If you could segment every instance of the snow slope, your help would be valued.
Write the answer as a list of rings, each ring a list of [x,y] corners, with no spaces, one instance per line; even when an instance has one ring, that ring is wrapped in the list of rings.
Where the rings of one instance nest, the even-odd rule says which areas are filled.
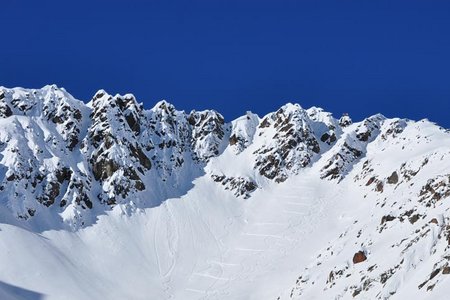
[[[338,120],[320,108],[305,109],[290,103],[261,118],[250,112],[227,124],[218,112],[210,111],[184,113],[163,100],[147,111],[131,95],[111,96],[101,89],[86,106],[55,85],[38,90],[0,88],[0,198],[0,297],[7,299],[354,299],[446,299],[446,291],[450,285],[450,215],[450,133],[427,120],[388,119],[378,114],[355,124],[347,115]],[[363,260],[353,261],[358,251]]]

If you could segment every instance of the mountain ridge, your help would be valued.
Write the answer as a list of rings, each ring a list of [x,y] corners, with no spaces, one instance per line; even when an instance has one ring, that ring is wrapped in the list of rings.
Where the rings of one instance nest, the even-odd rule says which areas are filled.
[[[181,112],[165,100],[146,110],[131,94],[113,96],[100,89],[88,103],[74,99],[65,89],[50,84],[42,89],[0,88],[0,251],[0,262],[7,268],[0,280],[12,285],[49,295],[57,299],[68,295],[34,274],[43,273],[71,291],[74,299],[124,298],[143,299],[149,293],[160,299],[321,299],[403,299],[419,293],[425,299],[442,296],[449,283],[450,229],[450,132],[427,120],[413,121],[376,114],[356,123],[347,114],[338,119],[317,106],[306,109],[291,103],[261,117],[250,112],[228,123],[216,110]],[[113,275],[122,272],[139,287],[134,287]],[[85,280],[99,277],[101,281],[91,286]],[[63,264],[57,276],[51,271]],[[62,281],[69,278],[73,285]]]
[[[88,103],[77,100],[64,89],[51,84],[40,89],[1,88],[1,104],[3,108],[3,118],[28,117],[40,127],[45,121],[48,132],[45,140],[40,142],[39,148],[48,148],[45,143],[52,142],[49,152],[60,161],[48,174],[37,174],[31,179],[35,188],[43,179],[46,183],[42,195],[36,197],[40,203],[48,207],[57,201],[61,207],[76,206],[71,213],[67,212],[70,225],[75,228],[90,222],[79,213],[92,208],[97,201],[111,205],[118,203],[129,204],[124,200],[130,192],[135,194],[146,189],[143,178],[154,169],[158,171],[151,180],[171,180],[178,181],[176,171],[182,169],[185,162],[198,170],[194,173],[199,174],[210,158],[218,156],[229,146],[238,154],[251,144],[257,128],[274,127],[276,144],[270,147],[263,146],[253,153],[257,156],[255,166],[263,177],[280,182],[309,164],[312,156],[320,152],[318,140],[310,127],[308,112],[296,104],[289,103],[262,118],[250,112],[246,115],[251,124],[244,125],[244,129],[236,128],[237,120],[225,123],[223,116],[213,110],[184,112],[176,110],[174,106],[163,99],[147,110],[131,94],[111,96],[101,88]],[[238,189],[235,194],[248,196],[258,185],[253,178],[227,178],[213,174],[215,180],[232,189]],[[36,213],[36,204],[15,212],[20,218],[27,219]],[[330,114],[326,116],[322,109],[310,108],[311,113],[323,114],[322,118],[327,118],[329,128],[339,126]],[[25,177],[8,170],[7,183]],[[63,165],[67,156],[78,156],[77,165]],[[68,185],[67,193],[59,190],[64,183]],[[164,195],[158,195],[157,203],[163,201]],[[293,161],[302,156],[300,165]],[[37,169],[41,158],[32,169]],[[310,121],[317,125],[322,121]],[[167,194],[167,191],[160,191],[159,194]],[[51,132],[53,125],[57,132]],[[331,138],[335,138],[334,133],[330,133]],[[55,199],[64,194],[63,199]]]

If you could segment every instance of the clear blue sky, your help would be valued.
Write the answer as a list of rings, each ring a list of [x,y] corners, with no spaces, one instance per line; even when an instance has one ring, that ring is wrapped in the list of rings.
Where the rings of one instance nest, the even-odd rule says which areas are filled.
[[[299,102],[303,107],[320,106],[338,116],[347,111],[355,120],[379,112],[389,116],[398,116],[416,119],[427,117],[445,127],[450,127],[450,1],[421,0],[375,1],[266,0],[142,1],[91,0],[65,1],[43,0],[39,1],[3,0],[1,6],[0,85],[9,86],[40,87],[46,84],[55,83],[64,87],[76,97],[88,101],[97,90],[103,88],[112,93],[132,92],[149,108],[158,100],[165,99],[186,110],[212,108],[218,110],[229,120],[251,110],[261,115],[274,110],[286,102]]]

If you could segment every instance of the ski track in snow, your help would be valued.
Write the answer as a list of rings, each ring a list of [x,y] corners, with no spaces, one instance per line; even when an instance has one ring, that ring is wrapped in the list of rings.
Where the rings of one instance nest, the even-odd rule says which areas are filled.
[[[206,270],[214,270],[214,265],[222,267],[220,272],[212,274],[199,270],[193,271],[192,276],[203,277],[203,281],[197,281],[199,286],[189,285],[185,291],[203,294],[206,299],[212,299],[216,296],[221,299],[219,295],[224,296],[232,283],[237,281],[248,280],[261,271],[270,267],[273,262],[286,256],[295,249],[295,245],[302,241],[296,237],[313,230],[309,223],[311,219],[322,217],[323,213],[321,198],[312,198],[318,192],[307,185],[294,188],[289,195],[274,196],[268,211],[279,215],[286,222],[273,222],[273,215],[269,216],[260,215],[256,212],[257,217],[245,224],[239,237],[240,242],[234,245],[222,245],[222,251],[217,260],[205,260],[209,266]],[[245,246],[249,244],[256,244],[264,246],[260,248]],[[207,288],[205,288],[205,281],[211,281]],[[287,204],[296,209],[287,210]],[[237,274],[234,278],[228,275]],[[218,238],[214,237],[216,244]],[[203,221],[204,226],[208,227]]]

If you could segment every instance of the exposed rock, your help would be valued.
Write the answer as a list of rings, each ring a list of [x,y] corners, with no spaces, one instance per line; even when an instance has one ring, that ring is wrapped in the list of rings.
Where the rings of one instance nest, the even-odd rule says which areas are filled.
[[[423,186],[419,194],[420,200],[418,201],[424,203],[428,207],[434,205],[439,201],[444,198],[450,197],[450,175],[441,175],[429,180],[428,181],[425,186]]]
[[[296,174],[301,169],[310,164],[312,158],[320,152],[320,146],[309,123],[309,117],[301,107],[297,105],[288,104],[279,109],[277,112],[270,114],[264,118],[262,123],[267,124],[263,126],[264,130],[260,133],[264,135],[267,131],[269,143],[264,145],[253,153],[256,155],[256,162],[255,167],[261,175],[277,182],[284,182],[290,174]]]
[[[410,223],[413,224],[418,221],[421,217],[421,215],[420,214],[416,214],[412,216],[409,218]]]
[[[229,141],[229,145],[232,146],[236,144],[237,144],[238,140],[237,136],[233,134],[230,138]]]
[[[384,189],[384,185],[383,182],[379,181],[378,182],[375,189],[376,191],[382,193]]]
[[[397,172],[395,171],[387,178],[387,182],[390,184],[397,184],[399,179],[398,176]]]
[[[321,141],[326,143],[330,145],[334,143],[337,139],[335,134],[334,133],[328,134],[330,133],[324,133],[321,137]]]
[[[407,125],[406,121],[404,120],[396,120],[388,124],[388,125],[386,130],[381,134],[381,138],[384,140],[386,140],[389,138],[396,138],[403,132]]]
[[[353,123],[352,120],[347,113],[344,113],[340,119],[339,120],[339,125],[342,127],[346,127],[352,124]]]
[[[258,187],[256,183],[247,178],[239,177],[227,177],[224,175],[210,175],[215,182],[220,183],[224,186],[225,190],[229,190],[234,191],[234,195],[237,197],[241,197],[241,196],[245,199],[249,198],[252,192],[254,192]]]
[[[12,111],[10,107],[5,103],[0,101],[0,117],[2,118],[6,118],[11,116],[12,115]]]
[[[381,220],[381,225],[385,224],[384,223],[392,221],[396,219],[396,217],[389,215],[385,215],[387,216],[383,216]]]
[[[438,269],[433,270],[431,274],[430,275],[429,281],[430,280],[431,280],[435,277],[440,273],[441,269],[438,268]]]
[[[65,181],[69,181],[71,178],[72,172],[69,168],[65,167],[62,168],[57,170],[56,170],[55,174],[58,182],[61,184]]]
[[[120,167],[112,160],[110,160],[102,158],[93,162],[92,167],[93,174],[96,180],[105,180],[111,177]]]
[[[45,187],[45,188],[43,196],[39,197],[38,200],[39,202],[48,207],[52,205],[55,201],[60,192],[60,185],[56,182],[49,182]]]
[[[370,139],[375,137],[379,132],[380,124],[384,119],[384,117],[380,115],[375,115],[364,120],[362,124],[357,127],[355,131],[357,139],[362,142],[368,142],[369,140]]]
[[[351,146],[346,142],[344,143],[337,153],[335,154],[321,170],[321,178],[336,179],[342,179],[346,174],[351,164],[355,162],[361,157],[363,153],[359,150]]]
[[[376,179],[376,177],[372,177],[367,181],[366,186],[367,186],[371,185]]]
[[[142,166],[148,170],[151,169],[152,164],[151,163],[150,159],[148,158],[140,147],[139,145],[133,146],[135,145],[130,145],[130,151],[133,156],[137,158]]]
[[[233,121],[231,125],[231,133],[229,141],[229,144],[235,153],[238,154],[248,147],[252,143],[259,121],[259,117],[251,112],[247,112],[245,116],[239,118]]]
[[[360,251],[356,253],[355,254],[353,257],[353,263],[356,264],[360,263],[366,260],[367,260],[366,254],[362,251]]]
[[[352,294],[352,297],[354,297],[358,296],[361,292],[362,290],[359,288],[358,288],[354,290]]]
[[[192,144],[193,150],[198,159],[207,161],[210,158],[218,155],[223,150],[221,147],[222,141],[225,135],[225,126],[224,118],[218,113],[214,111],[202,111],[200,112],[192,111],[188,118],[189,122],[192,126]]]

